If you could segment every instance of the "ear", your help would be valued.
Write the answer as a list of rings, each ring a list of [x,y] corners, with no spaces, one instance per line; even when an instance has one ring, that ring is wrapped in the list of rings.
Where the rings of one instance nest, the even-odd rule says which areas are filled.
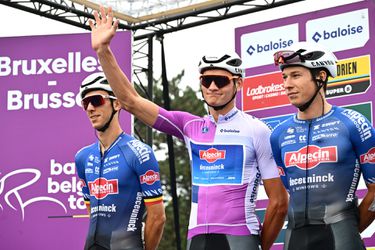
[[[119,100],[118,99],[114,100],[113,104],[115,105],[113,105],[115,110],[117,111],[121,110],[122,106],[121,108],[121,104]]]
[[[318,78],[322,81],[326,81],[328,77],[327,72],[325,70],[321,70],[319,73]]]
[[[236,82],[236,84],[237,90],[241,89],[243,86],[243,80],[244,82],[243,78],[238,78]]]

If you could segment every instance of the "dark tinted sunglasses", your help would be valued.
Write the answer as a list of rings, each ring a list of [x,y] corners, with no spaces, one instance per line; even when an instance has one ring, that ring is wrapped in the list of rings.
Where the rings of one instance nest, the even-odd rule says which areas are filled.
[[[237,76],[229,77],[228,76],[218,75],[201,75],[200,78],[200,82],[204,87],[209,88],[212,82],[215,82],[215,85],[219,88],[220,88],[224,87],[230,83],[232,79],[236,79],[240,77]]]
[[[105,99],[116,99],[118,98],[111,96],[107,95],[103,95],[97,94],[99,95],[94,95],[83,98],[81,102],[82,106],[85,109],[83,110],[87,110],[88,105],[91,103],[94,107],[98,107],[104,104],[105,103]]]

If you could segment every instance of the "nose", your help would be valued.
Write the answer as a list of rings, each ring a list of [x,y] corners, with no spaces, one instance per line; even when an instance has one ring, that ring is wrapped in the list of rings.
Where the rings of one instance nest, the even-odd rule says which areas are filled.
[[[216,85],[215,81],[212,81],[209,86],[208,89],[213,90],[214,89],[218,89],[217,85]]]
[[[293,87],[291,86],[293,86],[291,81],[290,78],[286,77],[285,77],[283,81],[284,90],[285,89],[289,89]]]
[[[86,111],[90,111],[95,109],[95,107],[93,106],[91,102],[89,102],[87,107]]]

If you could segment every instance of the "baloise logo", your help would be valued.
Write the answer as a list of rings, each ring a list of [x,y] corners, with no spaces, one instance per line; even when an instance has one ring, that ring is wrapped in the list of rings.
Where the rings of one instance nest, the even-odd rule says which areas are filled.
[[[363,26],[359,25],[360,26],[355,26],[351,27],[351,25],[347,25],[347,27],[337,27],[336,29],[330,30],[324,30],[320,32],[315,32],[312,38],[315,42],[317,42],[322,39],[325,40],[326,40],[343,37],[354,35],[362,33],[363,29]]]
[[[250,45],[246,51],[250,56],[256,53],[269,52],[267,51],[277,50],[288,47],[293,44],[293,40],[284,40],[280,39],[277,41],[270,41],[264,44],[262,44]]]

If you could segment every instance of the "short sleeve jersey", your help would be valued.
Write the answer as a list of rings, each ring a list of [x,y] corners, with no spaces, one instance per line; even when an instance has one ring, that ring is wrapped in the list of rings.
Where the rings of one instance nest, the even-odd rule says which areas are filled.
[[[269,139],[271,133],[268,127],[261,121],[235,108],[225,115],[219,117],[216,123],[212,116],[200,117],[185,112],[175,111],[167,111],[160,108],[158,117],[153,127],[163,132],[184,140],[189,153],[192,179],[192,198],[188,238],[201,234],[215,233],[237,235],[259,234],[260,228],[260,223],[255,213],[255,206],[258,189],[261,179],[280,178],[272,154]]]
[[[375,132],[369,121],[361,114],[353,110],[333,106],[332,110],[324,116],[311,120],[300,120],[295,116],[287,120],[274,129],[271,138],[271,143],[274,157],[279,167],[283,182],[290,194],[290,202],[288,215],[290,227],[298,227],[308,224],[327,224],[334,223],[349,217],[355,217],[357,204],[356,191],[361,173],[366,183],[375,183]]]
[[[77,170],[79,177],[83,182],[83,189],[82,191],[85,201],[89,203],[91,209],[89,231],[87,236],[85,249],[95,244],[110,249],[143,249],[141,236],[142,228],[142,218],[146,205],[162,202],[162,191],[160,181],[160,177],[158,164],[150,147],[128,135],[122,133],[105,152],[101,155],[99,143],[97,142],[80,150],[76,155],[75,160]]]

